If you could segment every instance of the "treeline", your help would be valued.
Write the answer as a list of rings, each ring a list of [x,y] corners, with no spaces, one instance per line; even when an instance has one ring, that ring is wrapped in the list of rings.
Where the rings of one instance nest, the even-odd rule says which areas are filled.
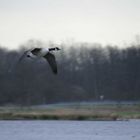
[[[120,101],[123,100],[140,100],[140,47],[137,45],[133,45],[129,47],[121,49],[115,46],[107,46],[103,48],[102,46],[97,44],[93,45],[85,44],[73,44],[69,46],[65,44],[60,45],[61,51],[55,53],[56,58],[58,65],[58,75],[54,75],[51,70],[47,62],[43,59],[38,60],[34,60],[27,58],[24,59],[18,64],[19,59],[26,49],[26,48],[39,46],[39,44],[34,43],[30,46],[26,45],[19,50],[13,51],[6,50],[1,47],[0,50],[0,104],[16,104],[21,105],[42,104],[53,103],[57,102],[86,101],[101,100],[99,99]]]

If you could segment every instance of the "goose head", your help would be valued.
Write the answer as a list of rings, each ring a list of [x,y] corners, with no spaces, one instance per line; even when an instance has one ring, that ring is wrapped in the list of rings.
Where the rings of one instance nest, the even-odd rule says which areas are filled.
[[[57,51],[61,50],[61,49],[57,47],[52,47],[54,48],[49,48],[50,53],[52,51]]]

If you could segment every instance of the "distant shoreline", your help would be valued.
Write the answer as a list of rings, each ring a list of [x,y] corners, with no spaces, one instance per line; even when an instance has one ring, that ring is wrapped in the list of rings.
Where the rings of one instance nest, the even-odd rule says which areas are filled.
[[[82,120],[101,121],[114,121],[123,120],[136,119],[140,119],[140,106],[139,104],[135,105],[93,105],[82,105],[76,106],[78,105],[68,106],[57,106],[57,103],[56,105],[45,107],[47,108],[43,108],[39,107],[40,108],[34,107],[0,107],[0,120]]]

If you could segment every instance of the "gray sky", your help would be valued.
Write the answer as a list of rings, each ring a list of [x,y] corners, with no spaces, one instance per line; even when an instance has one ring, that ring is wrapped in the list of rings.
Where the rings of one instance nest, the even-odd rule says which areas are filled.
[[[110,43],[119,45],[125,43],[129,43],[133,41],[136,35],[140,34],[140,0],[0,0],[0,44],[7,47],[14,48],[30,39],[39,39],[45,41],[51,40],[57,43],[68,40],[73,40],[81,42],[88,42],[92,43],[97,42],[105,45]]]

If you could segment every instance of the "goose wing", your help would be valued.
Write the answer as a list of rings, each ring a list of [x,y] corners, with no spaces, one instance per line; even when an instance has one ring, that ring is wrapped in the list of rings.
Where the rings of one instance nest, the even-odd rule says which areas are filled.
[[[14,65],[14,66],[11,71],[15,70],[17,67],[18,69],[18,67],[20,63],[26,56],[28,51],[25,51],[19,58],[17,61]]]
[[[35,48],[32,50],[31,51],[33,55],[38,55],[39,51],[40,53],[41,48]]]
[[[56,73],[57,75],[57,66],[56,62],[55,57],[54,55],[48,52],[44,57],[48,62],[51,68],[55,75]]]
[[[32,50],[29,50],[25,51],[19,59],[17,63],[17,65],[26,57],[28,52],[32,52],[35,56],[40,50],[40,48],[36,48]]]
[[[19,63],[25,58],[28,51],[25,51],[19,59],[18,62]]]

